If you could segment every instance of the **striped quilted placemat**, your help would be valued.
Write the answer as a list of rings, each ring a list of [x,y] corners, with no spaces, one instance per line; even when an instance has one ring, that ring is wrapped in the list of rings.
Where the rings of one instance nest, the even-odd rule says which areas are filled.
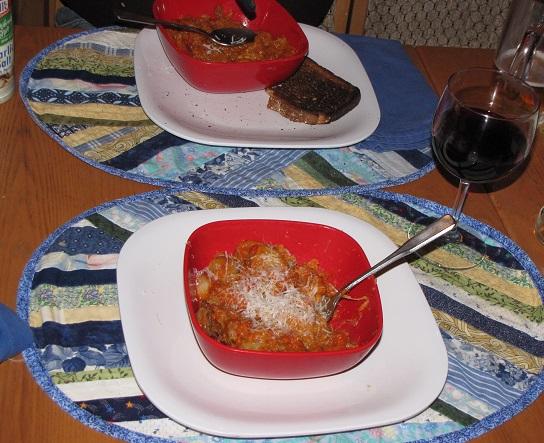
[[[340,189],[360,190],[401,184],[419,178],[434,168],[429,145],[430,123],[436,98],[424,83],[426,94],[419,94],[415,108],[425,110],[425,117],[416,133],[408,128],[399,135],[399,129],[404,127],[402,121],[389,122],[391,141],[400,147],[388,150],[386,136],[374,134],[373,149],[366,149],[364,143],[335,149],[294,150],[288,149],[257,149],[245,147],[227,147],[204,145],[181,139],[162,130],[149,119],[141,106],[135,80],[133,57],[137,33],[120,28],[103,28],[70,36],[45,49],[29,62],[21,77],[20,94],[32,118],[66,150],[83,161],[106,172],[134,180],[165,187],[183,184],[200,191],[215,192],[232,189],[281,190],[310,190],[336,191]],[[404,115],[393,105],[389,119]],[[413,79],[421,85],[418,71],[412,64]],[[390,85],[383,85],[384,94],[395,94]],[[354,39],[347,41],[354,47],[360,42]],[[374,49],[375,57],[387,51]],[[393,82],[398,88],[401,78]]]
[[[422,214],[432,217],[445,213],[448,209],[428,201],[381,191],[335,195],[266,198],[161,190],[108,203],[82,214],[53,233],[35,253],[25,269],[18,295],[18,314],[32,326],[36,346],[23,353],[28,366],[37,381],[53,400],[79,421],[106,434],[132,442],[155,441],[215,442],[229,440],[199,433],[175,423],[158,410],[140,391],[133,375],[121,328],[116,287],[116,266],[118,254],[128,236],[151,221],[172,213],[228,207],[257,206],[314,206],[345,212],[371,223],[399,244],[404,241],[413,220],[418,220]],[[509,419],[538,397],[544,388],[544,350],[543,307],[544,280],[526,254],[509,239],[492,228],[465,217],[460,221],[471,230],[484,234],[493,253],[475,268],[465,271],[447,271],[420,259],[410,263],[430,305],[446,346],[449,362],[447,382],[438,398],[429,408],[410,420],[384,427],[330,435],[281,439],[282,442],[359,442],[462,441],[479,435]],[[479,259],[473,252],[460,248],[444,252],[453,261],[468,262]]]

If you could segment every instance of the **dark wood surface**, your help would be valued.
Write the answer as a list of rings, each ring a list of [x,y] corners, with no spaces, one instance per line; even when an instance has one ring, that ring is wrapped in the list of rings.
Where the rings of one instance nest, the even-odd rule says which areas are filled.
[[[103,202],[153,189],[153,187],[116,177],[85,164],[64,150],[34,123],[17,94],[8,102],[0,105],[0,268],[2,272],[0,282],[0,301],[15,309],[17,287],[24,267],[34,250],[57,228],[76,215]],[[0,364],[0,441],[14,443],[54,442],[87,443],[110,442],[114,440],[83,425],[61,410],[35,383],[21,357],[17,357]],[[537,242],[533,232],[536,215],[544,201],[544,142],[538,137],[531,160],[523,174],[513,183],[471,193],[465,208],[466,213],[491,225],[508,235],[524,249],[542,271],[544,264],[544,247]],[[443,48],[408,48],[409,53],[436,91],[440,91],[449,75],[461,67],[492,64],[492,53],[486,50]],[[476,439],[480,443],[539,442],[543,440],[544,400],[543,396],[505,424]],[[39,51],[60,38],[75,31],[53,28],[16,26],[15,38],[16,76]],[[451,205],[455,196],[455,186],[435,171],[418,180],[392,189]]]

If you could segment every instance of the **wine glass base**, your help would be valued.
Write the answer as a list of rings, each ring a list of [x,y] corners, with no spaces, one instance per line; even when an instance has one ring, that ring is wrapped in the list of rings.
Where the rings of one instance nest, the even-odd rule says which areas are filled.
[[[466,232],[461,225],[423,248],[415,252],[414,254],[425,261],[440,268],[448,270],[468,270],[476,267],[481,264],[487,255],[487,246],[484,238],[480,237],[477,234]],[[412,237],[420,231],[427,225],[434,220],[428,217],[422,217],[411,224],[407,234],[408,238]]]

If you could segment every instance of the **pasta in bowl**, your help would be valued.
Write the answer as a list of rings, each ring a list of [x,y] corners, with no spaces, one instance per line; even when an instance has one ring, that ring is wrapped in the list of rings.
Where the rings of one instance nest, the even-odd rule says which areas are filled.
[[[379,293],[375,280],[371,278],[359,285],[352,293],[354,300],[342,300],[332,320],[328,324],[320,310],[325,298],[333,296],[337,289],[370,266],[362,248],[355,240],[344,232],[329,226],[314,223],[284,220],[224,220],[205,224],[194,231],[187,241],[184,260],[185,297],[192,328],[200,349],[211,364],[228,373],[243,376],[273,379],[295,379],[325,376],[345,371],[362,361],[381,337],[383,319]]]
[[[229,55],[222,53],[226,50],[218,45],[210,45],[208,41],[197,36],[182,32],[169,30],[160,25],[157,29],[158,35],[167,58],[180,76],[192,87],[204,92],[213,93],[236,93],[263,90],[267,87],[285,80],[299,67],[308,52],[309,45],[308,40],[300,26],[288,12],[275,0],[255,0],[257,18],[250,21],[246,18],[234,0],[155,0],[153,4],[154,18],[172,21],[182,21],[200,26],[209,31],[223,26],[232,27],[247,27],[257,33],[256,41],[250,44],[228,48]],[[264,57],[257,56],[279,45],[289,46],[291,50],[279,51]],[[235,24],[224,23],[221,17],[229,17]],[[217,53],[218,57],[210,57],[213,52]]]

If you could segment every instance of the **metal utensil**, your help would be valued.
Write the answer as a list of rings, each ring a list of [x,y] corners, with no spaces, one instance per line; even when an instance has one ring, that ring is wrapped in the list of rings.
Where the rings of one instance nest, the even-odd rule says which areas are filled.
[[[241,10],[244,14],[249,20],[254,20],[256,17],[256,6],[254,0],[236,0],[236,3]]]
[[[219,45],[228,46],[235,46],[240,45],[254,41],[257,33],[245,27],[239,28],[226,28],[216,29],[210,32],[192,26],[179,23],[162,20],[125,11],[115,11],[115,16],[118,20],[128,22],[154,26],[161,25],[173,29],[183,31],[194,32],[206,36]]]
[[[326,298],[322,307],[322,312],[328,322],[331,319],[337,306],[339,301],[343,298],[349,298],[347,295],[354,287],[370,276],[378,272],[393,263],[420,249],[453,229],[456,225],[455,219],[450,215],[445,215],[428,226],[416,235],[409,239],[396,250],[384,259],[372,267],[363,274],[342,288],[334,297]]]

